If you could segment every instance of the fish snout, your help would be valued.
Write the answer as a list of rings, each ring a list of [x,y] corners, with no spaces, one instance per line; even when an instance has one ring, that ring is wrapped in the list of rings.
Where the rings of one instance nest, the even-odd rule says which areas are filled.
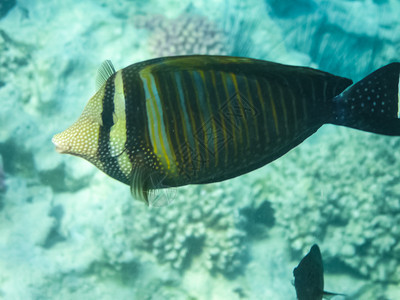
[[[62,139],[60,138],[60,134],[55,134],[52,139],[52,143],[55,145],[56,149],[57,152],[62,154],[65,153],[69,153],[71,149],[71,146],[67,145],[68,144],[63,143]]]

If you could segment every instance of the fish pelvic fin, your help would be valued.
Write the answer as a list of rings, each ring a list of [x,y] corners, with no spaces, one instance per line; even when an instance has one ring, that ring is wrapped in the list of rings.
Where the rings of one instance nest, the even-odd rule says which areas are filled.
[[[340,94],[333,99],[333,114],[330,123],[349,127],[369,132],[392,136],[400,136],[400,119],[399,85],[400,63],[396,62],[380,68],[358,82],[350,86]]]
[[[148,206],[149,206],[148,196],[150,188],[147,180],[148,176],[143,168],[139,167],[140,166],[135,166],[132,170],[131,176],[130,189],[131,193],[134,198],[139,200],[143,202]]]
[[[131,182],[130,187],[131,193],[134,198],[139,200],[143,202],[148,206],[157,207],[166,206],[172,203],[173,200],[176,195],[176,190],[164,184],[165,176],[149,171],[145,168],[137,166],[132,170],[131,177]]]

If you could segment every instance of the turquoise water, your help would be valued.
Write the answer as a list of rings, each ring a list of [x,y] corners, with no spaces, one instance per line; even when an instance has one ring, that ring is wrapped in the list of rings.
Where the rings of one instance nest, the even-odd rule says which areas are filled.
[[[187,0],[151,1],[51,1],[1,1],[0,6],[0,162],[0,299],[296,299],[292,271],[315,242],[320,246],[325,265],[325,290],[347,294],[348,299],[400,299],[400,138],[386,137],[327,124],[308,140],[275,162],[241,177],[215,184],[177,188],[168,194],[169,205],[147,207],[132,198],[128,187],[110,178],[82,159],[58,154],[51,142],[52,136],[72,125],[95,90],[96,72],[103,60],[111,59],[117,70],[133,63],[160,56],[184,54],[219,54],[245,56],[296,65],[308,66],[357,80],[389,62],[400,61],[400,2],[395,0],[335,1],[302,0],[290,1],[193,1]]]

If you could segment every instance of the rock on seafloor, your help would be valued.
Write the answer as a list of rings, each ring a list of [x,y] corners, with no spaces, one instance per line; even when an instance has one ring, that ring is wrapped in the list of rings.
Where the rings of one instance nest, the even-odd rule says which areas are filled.
[[[295,292],[291,282],[293,269],[312,243],[319,242],[326,266],[326,288],[361,299],[400,299],[400,275],[399,190],[400,166],[399,139],[383,137],[342,128],[325,127],[307,142],[270,165],[236,179],[211,185],[183,187],[172,191],[169,205],[148,208],[131,198],[128,187],[112,180],[85,161],[56,154],[50,140],[53,134],[67,127],[76,119],[94,92],[97,67],[106,59],[111,59],[117,69],[155,56],[197,53],[240,55],[297,65],[306,65],[356,79],[390,61],[399,61],[399,2],[395,0],[334,1],[312,0],[280,1],[270,0],[228,1],[177,1],[91,0],[39,1],[20,0],[0,2],[0,155],[2,159],[0,174],[0,299],[294,299]]]

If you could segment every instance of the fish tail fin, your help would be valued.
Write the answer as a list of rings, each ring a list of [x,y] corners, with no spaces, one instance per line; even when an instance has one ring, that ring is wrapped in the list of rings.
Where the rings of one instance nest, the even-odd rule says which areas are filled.
[[[339,95],[334,98],[333,118],[329,123],[345,126],[369,132],[393,136],[400,136],[399,91],[400,62],[389,64],[377,70],[358,82],[350,86]]]

